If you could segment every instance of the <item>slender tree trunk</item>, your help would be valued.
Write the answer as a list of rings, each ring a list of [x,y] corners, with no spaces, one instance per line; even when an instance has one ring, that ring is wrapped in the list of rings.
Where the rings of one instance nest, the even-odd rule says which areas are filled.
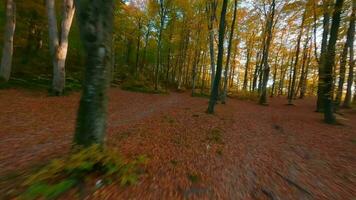
[[[150,25],[148,25],[146,34],[145,35],[145,44],[143,52],[143,57],[141,62],[142,62],[141,66],[139,71],[143,71],[145,68],[146,64],[147,50],[149,38],[150,33],[151,29],[150,31],[151,28]]]
[[[232,21],[230,33],[228,47],[228,51],[227,56],[225,69],[224,74],[224,85],[221,102],[224,104],[226,103],[227,90],[228,86],[228,73],[230,69],[229,68],[231,54],[231,50],[234,34],[235,24],[236,20],[237,10],[238,1],[236,0],[234,2],[234,10],[233,19]]]
[[[323,13],[324,11],[323,18],[323,29],[322,40],[320,56],[319,61],[319,67],[318,71],[319,77],[318,81],[317,102],[317,112],[323,112],[324,108],[323,93],[324,84],[323,82],[325,74],[324,69],[324,65],[326,54],[327,49],[329,32],[330,28],[329,29],[330,23],[330,13],[329,15],[330,0],[324,0],[323,7]]]
[[[243,89],[245,91],[247,90],[248,78],[248,73],[249,69],[250,61],[251,52],[249,46],[247,49],[247,54],[245,68],[244,76]]]
[[[259,51],[256,55],[256,62],[254,74],[253,78],[252,91],[254,92],[257,86],[257,82],[259,74],[259,62],[261,53]]]
[[[295,88],[297,73],[297,68],[299,59],[300,49],[301,38],[303,34],[305,18],[306,17],[306,13],[307,9],[305,8],[303,15],[301,24],[300,28],[300,32],[297,39],[296,55],[295,60],[293,67],[293,75],[292,79],[290,95],[289,94],[288,103],[289,105],[293,105],[292,101],[294,97],[295,93]]]
[[[265,49],[263,57],[263,67],[264,65],[263,72],[263,77],[262,81],[261,94],[259,102],[261,104],[267,104],[267,83],[269,78],[269,74],[270,68],[268,62],[269,51],[270,45],[272,38],[272,30],[274,21],[275,9],[275,0],[272,0],[272,3],[270,9],[269,19],[267,19],[266,32],[267,30],[267,38],[264,50]]]
[[[14,1],[15,0],[6,0],[6,20],[4,37],[4,41],[2,55],[0,69],[0,81],[4,81],[6,82],[9,80],[11,72],[12,65],[13,47],[13,43],[16,24],[16,5]]]
[[[159,78],[159,73],[161,66],[161,50],[162,36],[164,25],[165,18],[166,12],[163,4],[163,0],[160,0],[160,4],[159,2],[160,8],[159,7],[160,11],[160,24],[158,36],[157,49],[157,56],[155,72],[155,82],[154,86],[156,91],[158,90]]]
[[[223,61],[224,47],[225,26],[225,20],[228,1],[229,0],[223,0],[220,22],[219,27],[219,40],[218,51],[217,68],[216,75],[214,81],[213,88],[211,92],[209,104],[207,112],[210,114],[213,114],[216,103],[218,99],[218,94],[221,77]]]
[[[306,67],[305,71],[301,84],[300,100],[301,98],[302,100],[305,96],[307,88],[307,83],[309,71],[311,58],[311,52],[313,47],[313,43],[311,41],[310,46],[308,50],[308,54],[307,56]]]
[[[207,3],[206,7],[206,11],[208,15],[208,21],[209,39],[210,58],[211,72],[211,91],[212,89],[214,84],[215,74],[215,57],[214,38],[214,22],[216,18],[215,14],[216,12],[216,4],[215,0],[211,0],[211,1]]]
[[[80,0],[76,0],[75,4],[78,11],[77,16],[81,37],[86,55],[85,78],[84,77],[83,93],[80,102],[77,121],[76,132],[74,137],[74,141],[77,145],[88,146],[95,144],[103,144],[106,130],[107,96],[108,79],[111,62],[111,46],[113,31],[113,26],[114,0],[98,0],[94,1]]]
[[[308,72],[307,65],[308,55],[309,53],[308,44],[311,38],[309,37],[311,36],[307,36],[307,40],[306,38],[303,48],[302,66],[301,68],[302,68],[300,76],[300,79],[297,92],[296,94],[299,94],[299,98],[301,99],[305,97],[304,96],[303,89],[305,93],[304,86],[305,82],[307,78],[307,70]],[[305,32],[309,33],[309,29]]]
[[[54,82],[58,83],[60,81],[57,81],[59,77],[58,62],[56,58],[56,52],[59,45],[58,31],[57,24],[56,13],[55,4],[55,0],[46,0],[47,13],[48,17],[49,38],[49,48],[51,53],[53,66],[53,76],[52,89],[56,88]],[[58,85],[59,90],[61,86]],[[52,91],[55,92],[57,91]]]
[[[347,82],[347,90],[345,98],[343,105],[343,107],[350,108],[351,106],[352,85],[354,80],[354,67],[355,63],[354,56],[354,45],[355,31],[356,5],[356,1],[354,0],[353,1],[353,5],[351,17],[350,22],[350,26],[348,32],[348,42],[347,42],[349,49],[350,56],[349,61],[349,74]],[[356,97],[356,82],[355,84],[355,96],[353,96]],[[354,102],[356,99],[354,98]]]
[[[325,122],[329,124],[333,124],[336,123],[336,119],[334,115],[332,97],[333,73],[332,75],[334,65],[335,63],[335,48],[336,42],[338,38],[338,34],[340,25],[340,17],[344,0],[337,0],[334,9],[334,11],[332,19],[332,23],[330,31],[330,37],[326,54],[326,58],[324,63],[324,67],[325,77],[323,82],[325,83],[323,95],[324,109],[324,118]]]
[[[61,31],[60,42],[58,47],[56,51],[56,59],[58,63],[57,65],[57,69],[55,69],[54,74],[52,86],[52,90],[55,94],[60,95],[62,95],[65,87],[65,65],[68,49],[69,40],[68,40],[71,27],[73,19],[75,13],[75,9],[73,0],[63,0],[63,8],[62,17],[63,17],[61,25]]]
[[[136,54],[135,69],[135,74],[137,77],[139,70],[139,59],[141,44],[141,33],[140,35],[141,27],[142,26],[140,20],[138,23],[138,34],[137,39],[136,50]]]
[[[275,93],[276,82],[278,69],[278,56],[275,57],[275,62],[273,72],[273,82],[272,84],[270,97],[274,97]]]

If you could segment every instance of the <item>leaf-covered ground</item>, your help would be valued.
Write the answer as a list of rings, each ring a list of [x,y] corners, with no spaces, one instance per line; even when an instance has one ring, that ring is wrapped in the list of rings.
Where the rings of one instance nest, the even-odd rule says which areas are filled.
[[[187,94],[154,95],[128,92],[117,89],[110,89],[107,144],[129,158],[144,154],[150,158],[144,173],[136,185],[123,187],[113,184],[87,193],[89,199],[267,199],[356,199],[356,111],[344,111],[338,118],[343,125],[330,126],[323,123],[321,114],[314,112],[314,99],[297,100],[295,106],[286,106],[286,98],[273,98],[268,106],[260,106],[252,102],[229,99],[227,105],[217,105],[216,115],[207,115],[205,111],[209,100],[202,98],[192,98]],[[47,93],[9,89],[0,91],[0,196],[7,197],[15,190],[12,183],[22,172],[47,162],[51,159],[67,154],[70,150],[80,93],[62,97],[47,97]],[[65,195],[64,199],[77,199],[75,193]]]

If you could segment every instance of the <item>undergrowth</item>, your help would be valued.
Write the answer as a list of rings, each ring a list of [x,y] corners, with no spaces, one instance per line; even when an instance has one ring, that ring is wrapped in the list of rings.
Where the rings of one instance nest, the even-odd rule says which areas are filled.
[[[146,81],[142,81],[133,79],[125,81],[121,86],[121,89],[129,91],[145,93],[158,94],[166,94],[167,92],[167,91],[160,89],[155,90],[154,86]]]
[[[125,161],[115,152],[108,149],[104,149],[97,145],[93,145],[91,148],[81,149],[70,155],[64,158],[54,160],[34,174],[29,176],[23,185],[27,189],[20,197],[20,199],[54,199],[58,197],[62,194],[76,187],[79,187],[88,177],[99,178],[103,184],[120,183],[121,186],[133,184],[137,182],[140,172],[140,167],[147,162],[147,158],[144,156],[140,156],[134,160],[129,162]]]

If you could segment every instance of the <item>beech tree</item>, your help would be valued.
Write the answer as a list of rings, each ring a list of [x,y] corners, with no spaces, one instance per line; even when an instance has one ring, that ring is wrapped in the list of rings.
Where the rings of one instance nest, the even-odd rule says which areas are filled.
[[[235,25],[237,12],[238,1],[236,0],[234,1],[234,5],[233,18],[231,25],[229,40],[227,52],[226,64],[224,72],[224,82],[221,101],[224,105],[225,103],[227,94],[228,86],[228,73],[230,69],[229,64],[230,64],[231,50],[234,34]]]
[[[4,41],[2,55],[0,69],[0,80],[7,82],[8,81],[10,77],[12,64],[13,48],[14,35],[15,31],[16,23],[16,5],[14,1],[15,0],[6,0],[6,23],[4,33]]]
[[[79,106],[76,130],[74,138],[75,145],[89,146],[93,144],[102,144],[104,141],[106,128],[107,96],[107,90],[109,79],[109,74],[111,62],[111,45],[113,33],[114,0],[96,0],[92,1],[82,0],[76,0],[75,5],[77,9],[77,16],[82,42],[86,53],[85,72],[83,91]]]
[[[212,87],[209,104],[207,112],[210,114],[214,114],[214,109],[218,99],[219,93],[219,87],[221,79],[223,61],[224,47],[225,27],[225,21],[227,6],[228,0],[223,0],[223,2],[219,26],[219,40],[218,49],[217,66],[216,73],[213,86]]]
[[[355,63],[354,56],[354,45],[355,31],[356,5],[356,1],[354,0],[353,0],[352,7],[352,13],[350,19],[349,26],[347,34],[347,40],[345,46],[347,46],[349,50],[349,74],[347,82],[347,87],[345,99],[343,105],[343,107],[348,108],[352,107],[351,106],[352,85],[354,80],[354,67]],[[356,89],[354,93],[355,97],[356,95]],[[355,84],[355,89],[356,87],[356,82]],[[356,100],[354,97],[354,101]]]
[[[62,18],[61,27],[61,33],[58,37],[57,20],[55,5],[55,0],[46,0],[47,13],[48,17],[49,39],[49,43],[50,51],[52,56],[53,70],[52,93],[55,95],[62,95],[64,91],[65,85],[65,65],[67,54],[69,41],[68,40],[70,30],[75,12],[75,9],[73,0],[63,0]]]
[[[263,72],[261,86],[261,93],[259,101],[260,104],[267,104],[267,84],[269,77],[270,68],[268,63],[269,51],[272,38],[272,30],[274,21],[275,13],[275,9],[276,5],[275,0],[272,0],[266,22],[265,34],[267,34],[263,37],[265,37],[263,49],[262,61],[263,67]]]
[[[344,0],[336,0],[336,1],[332,18],[332,22],[330,30],[330,37],[326,53],[326,58],[324,62],[324,71],[325,73],[323,94],[324,112],[324,118],[325,122],[329,124],[333,124],[336,123],[336,119],[334,115],[334,111],[332,94],[333,78],[333,69],[335,62],[335,47],[338,36],[340,24],[340,17]]]

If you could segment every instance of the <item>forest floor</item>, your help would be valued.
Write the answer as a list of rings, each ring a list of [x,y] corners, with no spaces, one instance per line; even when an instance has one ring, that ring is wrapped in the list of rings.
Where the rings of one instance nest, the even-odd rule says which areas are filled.
[[[124,91],[114,88],[109,91],[109,104],[107,145],[119,150],[123,156],[130,158],[139,155],[147,155],[149,159],[145,172],[134,186],[120,187],[115,184],[103,187],[90,194],[88,199],[279,199],[331,199],[350,200],[356,198],[356,110],[346,110],[338,117],[342,125],[327,125],[322,122],[322,114],[314,112],[315,99],[295,100],[295,106],[287,106],[286,98],[272,98],[269,106],[260,106],[253,102],[229,99],[226,105],[217,105],[216,115],[205,114],[208,100],[204,98],[192,98],[186,93],[172,93],[168,95],[143,94]],[[80,93],[76,93],[63,97],[48,97],[46,93],[17,89],[0,90],[0,200],[11,193],[12,181],[20,177],[22,172],[32,167],[64,155],[70,151]],[[72,199],[67,196],[62,199]]]

